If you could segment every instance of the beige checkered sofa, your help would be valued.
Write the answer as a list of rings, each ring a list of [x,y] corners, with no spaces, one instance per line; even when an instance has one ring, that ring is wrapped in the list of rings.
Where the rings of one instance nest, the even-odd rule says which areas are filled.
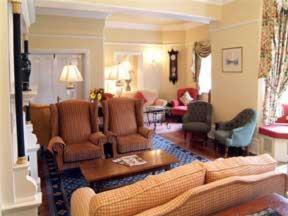
[[[277,193],[281,195],[286,195],[287,187],[287,175],[276,171],[276,161],[270,156],[264,153],[264,155],[245,157],[238,157],[226,159],[218,159],[212,162],[203,163],[195,162],[185,165],[157,175],[152,175],[143,180],[131,185],[108,191],[97,194],[90,188],[82,188],[75,191],[72,196],[71,201],[71,212],[72,216],[128,216],[132,215],[143,216],[185,216],[212,215],[222,210],[256,198],[262,196],[272,193]]]

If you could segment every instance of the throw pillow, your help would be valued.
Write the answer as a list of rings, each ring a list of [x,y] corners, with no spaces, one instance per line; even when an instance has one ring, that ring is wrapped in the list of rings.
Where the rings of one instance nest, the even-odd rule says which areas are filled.
[[[193,99],[190,95],[188,91],[186,91],[179,99],[183,104],[187,106],[189,103],[193,101]]]
[[[147,100],[145,97],[142,92],[139,91],[138,90],[134,96],[134,99],[141,100],[142,100],[144,104],[148,101]]]

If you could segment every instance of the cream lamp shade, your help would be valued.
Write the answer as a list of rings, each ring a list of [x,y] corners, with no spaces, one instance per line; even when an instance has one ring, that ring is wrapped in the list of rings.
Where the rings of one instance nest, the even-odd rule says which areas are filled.
[[[83,80],[83,78],[81,74],[76,65],[70,64],[65,66],[64,67],[59,79],[60,81],[61,82],[66,83],[66,88],[69,89],[73,89],[75,88],[74,83],[78,82],[82,82]]]

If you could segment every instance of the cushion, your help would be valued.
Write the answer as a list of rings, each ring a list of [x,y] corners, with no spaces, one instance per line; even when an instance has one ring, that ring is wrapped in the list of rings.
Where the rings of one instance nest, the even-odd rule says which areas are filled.
[[[116,134],[121,136],[122,135],[135,134],[137,131],[136,113],[136,109],[135,104],[136,100],[125,98],[118,98],[113,100],[113,99],[109,100],[108,104],[109,114],[109,127],[112,132]]]
[[[88,141],[87,142],[75,144],[70,144],[65,146],[64,153],[64,162],[72,162],[86,160],[100,158],[101,156],[101,147],[92,143]]]
[[[212,162],[208,162],[203,164],[206,169],[206,183],[216,181],[225,178],[233,176],[242,176],[259,174],[267,172],[272,171],[276,168],[277,163],[271,156],[267,154],[257,156],[241,157],[237,157],[225,159],[220,158]]]
[[[137,91],[134,96],[134,99],[140,100],[144,101],[143,102],[144,105],[147,101],[147,100],[143,94],[142,92],[138,91]]]
[[[214,134],[215,138],[215,140],[216,140],[220,143],[226,145],[227,142],[230,137],[231,139],[232,133],[232,131],[224,130],[216,130]]]
[[[60,137],[63,138],[64,142],[68,144],[71,143],[77,143],[87,141],[92,131],[90,119],[90,103],[86,101],[78,101],[72,100],[70,101],[65,101],[61,103],[57,104],[58,108],[59,120],[59,125]]]
[[[117,140],[118,146],[117,144],[118,150],[118,152],[123,153],[125,153],[135,151],[144,150],[148,148],[149,144],[149,140],[145,138],[139,134],[131,134],[133,135],[119,136],[118,135]]]
[[[186,123],[182,125],[183,130],[187,131],[196,132],[205,132],[205,133],[210,131],[211,128],[210,127],[208,124],[201,122],[188,122],[190,123]]]
[[[161,205],[180,195],[184,192],[190,189],[204,184],[205,174],[205,169],[197,163],[191,163],[154,176],[150,176],[143,180],[131,185],[108,191],[97,194],[90,200],[90,215],[115,215],[128,216],[137,214],[153,207]]]
[[[183,104],[187,106],[189,103],[193,101],[193,99],[190,95],[188,91],[186,91],[179,99]]]

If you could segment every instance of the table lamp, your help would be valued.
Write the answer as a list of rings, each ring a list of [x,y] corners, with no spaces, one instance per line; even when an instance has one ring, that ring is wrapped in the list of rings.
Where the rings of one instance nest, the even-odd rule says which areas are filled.
[[[83,78],[81,74],[76,65],[71,64],[64,66],[64,67],[60,76],[59,81],[62,82],[66,84],[66,89],[69,96],[71,93],[71,98],[74,98],[75,84],[77,82],[82,82],[83,80]]]

